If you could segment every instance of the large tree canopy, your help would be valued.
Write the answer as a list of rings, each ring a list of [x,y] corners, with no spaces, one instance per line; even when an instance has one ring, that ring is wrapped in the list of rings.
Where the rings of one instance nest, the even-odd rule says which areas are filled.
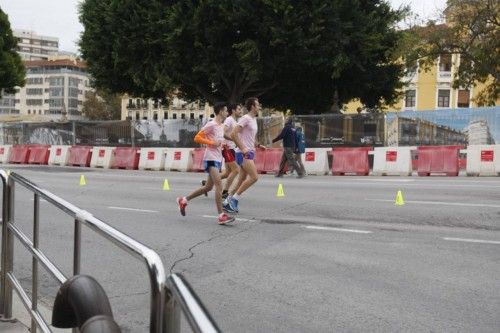
[[[121,117],[121,99],[118,95],[110,93],[106,91],[99,90],[95,91],[88,91],[86,94],[86,99],[83,105],[83,113],[86,118],[90,120],[119,120]]]
[[[292,0],[186,0],[171,1],[149,0],[86,0],[81,4],[80,19],[85,28],[80,43],[82,55],[87,61],[97,86],[116,92],[146,97],[161,97],[177,88],[187,100],[202,99],[212,103],[218,100],[238,102],[250,96],[259,96],[267,106],[293,109],[297,112],[322,112],[330,110],[336,95],[341,104],[357,97],[371,108],[382,102],[394,102],[403,67],[396,62],[395,51],[402,35],[394,28],[402,13],[391,9],[384,0],[332,0],[314,1]]]
[[[11,93],[15,92],[14,88],[17,86],[24,86],[25,80],[25,68],[20,57],[15,50],[17,42],[13,35],[7,15],[0,9],[0,97],[2,96],[2,92]]]
[[[478,82],[485,83],[486,87],[477,95],[476,102],[480,105],[495,105],[500,96],[500,59],[499,55],[500,49],[500,3],[496,0],[448,0],[445,12],[446,24],[437,25],[432,23],[423,28],[417,27],[408,31],[413,38],[411,47],[407,55],[407,63],[414,63],[417,59],[425,69],[433,65],[440,55],[447,54],[455,54],[460,55],[460,63],[454,77],[453,88],[472,87]]]

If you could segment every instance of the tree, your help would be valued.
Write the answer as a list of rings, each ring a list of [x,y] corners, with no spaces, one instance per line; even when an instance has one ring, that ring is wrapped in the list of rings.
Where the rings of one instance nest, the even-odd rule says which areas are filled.
[[[25,83],[25,68],[21,59],[15,50],[17,42],[13,35],[7,15],[0,9],[0,98],[3,92],[11,94],[15,92],[15,86],[23,87]]]
[[[121,99],[118,95],[104,91],[100,90],[101,91],[88,91],[86,94],[86,99],[83,105],[83,112],[84,116],[90,120],[117,120],[121,119]]]
[[[86,0],[80,7],[80,19],[85,29],[80,42],[82,56],[87,62],[98,87],[105,87],[114,92],[127,93],[144,97],[160,97],[177,88],[186,100],[202,99],[212,103],[219,100],[239,102],[250,96],[257,96],[270,107],[289,108],[299,112],[322,112],[330,110],[335,95],[341,104],[357,97],[371,107],[383,102],[395,101],[403,66],[397,63],[393,52],[403,34],[394,28],[402,13],[391,9],[384,0],[340,0],[318,1],[283,0],[180,0],[176,1],[144,0]]]
[[[500,45],[500,2],[493,0],[448,0],[446,9],[444,13],[447,23],[438,25],[432,22],[422,29],[417,27],[408,32],[415,36],[411,50],[406,57],[407,63],[411,64],[418,60],[424,69],[434,65],[440,55],[451,54],[460,55],[460,63],[457,70],[454,74],[453,88],[465,87],[469,88],[474,86],[477,82],[485,83],[486,87],[480,92],[475,101],[479,105],[494,105],[500,97],[500,59],[499,55]]]

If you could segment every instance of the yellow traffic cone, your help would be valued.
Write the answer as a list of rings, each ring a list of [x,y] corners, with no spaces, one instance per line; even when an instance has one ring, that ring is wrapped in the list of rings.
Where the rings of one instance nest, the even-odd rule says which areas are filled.
[[[278,188],[276,196],[279,197],[284,197],[285,195],[284,193],[282,184],[280,183],[278,186]]]
[[[81,175],[80,180],[80,181],[79,185],[82,186],[86,185],[86,181],[84,175]]]
[[[163,190],[166,191],[170,190],[168,181],[169,180],[165,179],[163,185]]]
[[[396,199],[395,201],[395,205],[401,206],[405,204],[403,197],[402,192],[400,189],[397,193]]]

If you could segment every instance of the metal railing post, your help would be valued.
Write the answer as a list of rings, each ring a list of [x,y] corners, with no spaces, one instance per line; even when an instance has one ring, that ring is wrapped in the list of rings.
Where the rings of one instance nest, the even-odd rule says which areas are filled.
[[[38,250],[39,244],[39,202],[40,202],[38,193],[34,193],[34,200],[33,223],[33,247]],[[32,258],[32,310],[37,312],[38,287],[38,260],[34,255]],[[36,333],[37,327],[36,320],[32,317],[31,324],[31,332]]]
[[[8,227],[9,223],[12,223],[14,218],[14,182],[6,175],[4,171],[2,171],[2,180],[4,183],[4,191],[2,221],[2,247],[1,260],[2,264],[1,285],[0,307],[0,311],[4,319],[5,318],[12,318],[12,302],[13,292],[12,287],[7,277],[8,273],[11,273],[13,269],[13,252],[14,250],[13,237],[12,233]]]
[[[180,319],[181,309],[178,303],[175,299],[171,292],[166,292],[165,308],[164,319],[164,333],[180,333]]]

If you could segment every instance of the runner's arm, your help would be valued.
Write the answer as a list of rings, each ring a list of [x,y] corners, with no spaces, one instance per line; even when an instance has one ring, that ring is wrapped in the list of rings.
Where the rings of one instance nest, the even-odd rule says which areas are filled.
[[[202,128],[195,136],[194,139],[195,143],[202,144],[210,145],[214,146],[218,144],[215,141],[211,140],[206,137],[206,134]]]
[[[236,125],[231,134],[231,140],[234,141],[237,146],[241,151],[241,152],[245,153],[247,152],[243,147],[243,146],[239,137],[242,127],[238,124],[239,125]]]

